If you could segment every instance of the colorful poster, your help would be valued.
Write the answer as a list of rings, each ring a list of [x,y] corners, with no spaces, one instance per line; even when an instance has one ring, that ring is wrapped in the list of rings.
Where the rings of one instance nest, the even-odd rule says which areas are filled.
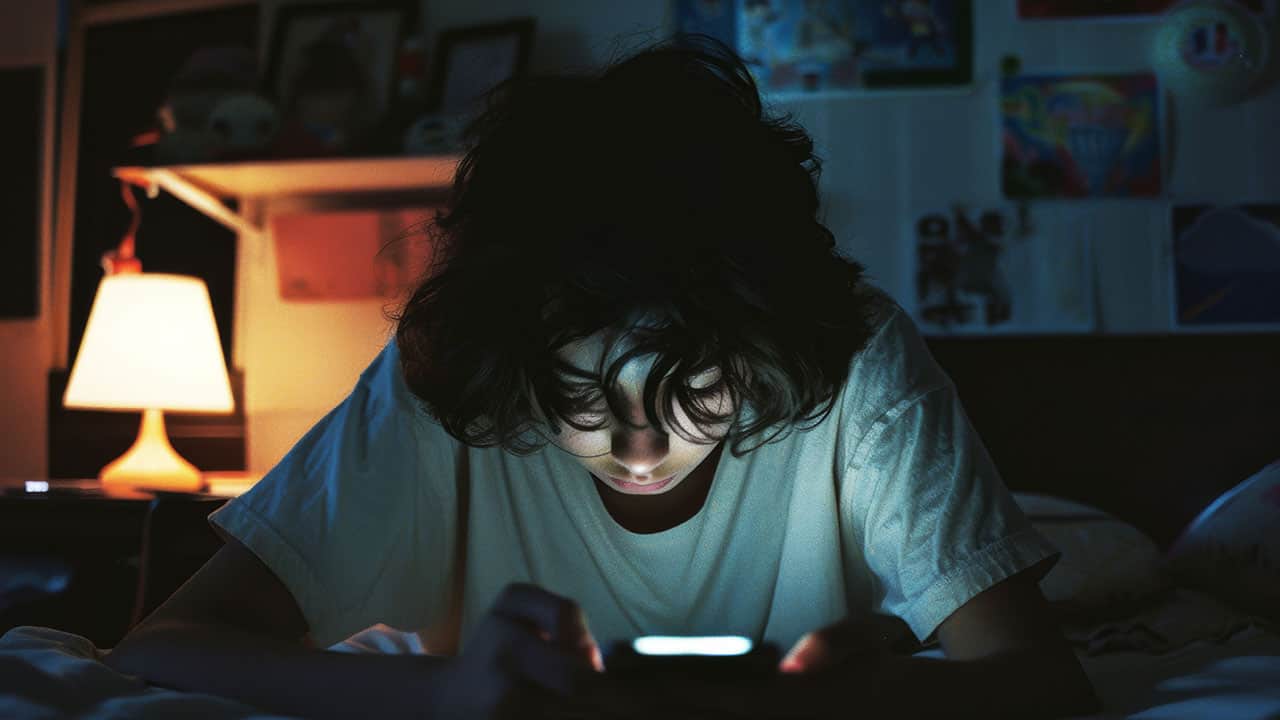
[[[905,86],[969,84],[972,73],[972,0],[678,0],[676,7],[677,31],[710,34],[734,48],[746,61],[762,91],[775,94],[807,94]]]
[[[1204,205],[1174,206],[1172,213],[1173,249],[1173,279],[1175,302],[1175,323],[1178,327],[1223,330],[1280,329],[1280,204],[1215,206]]]
[[[957,334],[1089,332],[1095,328],[1089,234],[1070,221],[1039,224],[1064,230],[1055,236],[1038,230],[1027,207],[998,207],[979,210],[957,207],[949,211],[937,210],[920,213],[914,227],[915,249],[916,322],[926,334]]]
[[[1125,19],[1160,14],[1179,4],[1180,0],[1017,0],[1017,16],[1022,19],[1091,19],[1104,18]],[[1255,12],[1263,12],[1264,0],[1234,0],[1240,4]]]
[[[1126,196],[1155,196],[1161,193],[1162,177],[1159,91],[1155,77],[1149,74],[1111,75],[1012,76],[1002,79],[1001,111],[1003,155],[1002,164],[1002,185],[1005,195],[1014,198]]]

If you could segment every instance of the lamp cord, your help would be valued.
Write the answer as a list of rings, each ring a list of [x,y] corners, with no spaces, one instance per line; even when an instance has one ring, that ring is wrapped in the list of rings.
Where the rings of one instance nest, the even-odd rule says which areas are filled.
[[[125,203],[132,213],[130,224],[123,238],[117,247],[102,254],[101,265],[106,275],[112,275],[142,272],[142,265],[140,259],[135,255],[136,233],[140,225],[141,213],[141,208],[136,199],[128,182],[121,181],[121,192]]]

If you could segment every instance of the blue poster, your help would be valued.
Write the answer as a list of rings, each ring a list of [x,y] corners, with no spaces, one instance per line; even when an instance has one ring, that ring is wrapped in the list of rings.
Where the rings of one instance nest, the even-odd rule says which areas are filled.
[[[967,84],[971,78],[972,18],[970,0],[676,0],[676,31],[712,35],[734,48],[750,68],[761,90],[768,93],[801,94],[906,86]]]
[[[1228,206],[1178,206],[1173,209],[1173,270],[1177,325],[1184,328],[1225,329],[1280,329],[1280,204]]]

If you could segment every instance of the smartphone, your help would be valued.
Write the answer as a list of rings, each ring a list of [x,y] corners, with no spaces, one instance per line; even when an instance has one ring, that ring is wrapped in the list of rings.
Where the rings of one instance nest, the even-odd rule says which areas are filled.
[[[619,676],[639,678],[688,678],[709,682],[747,682],[774,675],[780,658],[778,648],[772,643],[756,643],[745,636],[669,636],[649,635],[615,643],[605,658],[606,672]]]

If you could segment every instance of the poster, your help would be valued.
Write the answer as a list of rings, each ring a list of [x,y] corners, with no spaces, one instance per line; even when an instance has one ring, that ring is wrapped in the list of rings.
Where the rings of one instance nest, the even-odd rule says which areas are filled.
[[[867,88],[969,84],[972,74],[972,0],[676,0],[676,31],[711,35],[731,46],[745,60],[762,92],[785,95],[844,92]]]
[[[425,207],[398,210],[378,210],[314,212],[273,216],[271,230],[275,243],[279,292],[282,299],[293,302],[315,302],[369,300],[397,300],[410,290],[426,269],[430,258],[430,243],[422,228],[430,213]]]
[[[918,214],[914,226],[916,322],[925,334],[961,334],[1091,332],[1096,326],[1092,287],[1092,266],[1088,231],[1077,222],[1033,223],[1026,207],[1001,206],[977,209],[958,207],[948,210],[931,210]],[[1062,231],[1052,236],[1036,228],[1040,225],[1057,227]]]
[[[1160,103],[1156,78],[1150,74],[1104,75],[1005,76],[1001,86],[1002,182],[1004,194],[1012,198],[1053,198],[1158,196],[1162,190]]]
[[[1182,0],[1017,0],[1017,14],[1020,19],[1150,19],[1144,16],[1161,14],[1178,4]],[[1234,0],[1239,4],[1255,12],[1263,12],[1265,0]]]
[[[1172,211],[1172,269],[1175,304],[1175,325],[1183,329],[1250,330],[1280,330],[1280,205],[1276,204],[1229,206],[1191,205],[1175,206]]]

